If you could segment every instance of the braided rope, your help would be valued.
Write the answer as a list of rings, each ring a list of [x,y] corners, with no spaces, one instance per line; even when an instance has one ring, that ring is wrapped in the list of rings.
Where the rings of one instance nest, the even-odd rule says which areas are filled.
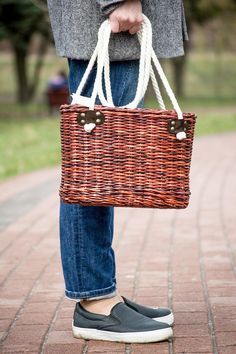
[[[98,72],[100,73],[100,77],[98,81],[98,85],[97,90],[98,95],[102,104],[102,105],[106,106],[114,107],[111,90],[110,70],[109,59],[109,55],[108,50],[111,31],[111,27],[106,25],[109,24],[106,22],[104,27],[103,32],[101,35],[101,40],[100,44],[98,48]],[[104,69],[105,87],[107,98],[107,99],[104,97],[102,85],[103,71]]]
[[[178,117],[178,119],[183,119],[183,114],[178,103],[174,94],[171,88],[163,70],[157,57],[153,49],[152,50],[152,57],[154,64],[161,80],[168,95],[173,106],[177,113]]]
[[[141,29],[137,33],[141,48],[139,67],[139,72],[136,93],[134,100],[121,108],[136,108],[141,99],[143,98],[147,88],[150,77],[158,103],[162,109],[166,109],[159,88],[152,65],[152,61],[155,68],[171,101],[173,106],[177,113],[179,119],[183,119],[183,115],[178,103],[165,75],[154,51],[152,47],[152,31],[151,24],[148,18],[143,14],[144,21],[143,21]],[[105,20],[101,25],[98,32],[98,41],[84,74],[76,92],[71,96],[73,97],[72,104],[79,102],[82,90],[91,71],[97,57],[97,72],[94,84],[92,95],[90,99],[90,109],[94,109],[97,93],[103,106],[114,107],[112,96],[110,78],[109,55],[108,49],[111,31],[109,20]],[[104,96],[102,85],[103,69],[104,70],[105,86],[107,100]]]
[[[107,28],[103,28],[106,33],[103,32],[103,39],[101,45],[99,45],[98,58],[99,56],[98,65],[104,67],[105,79],[105,87],[108,98],[106,100],[103,93],[102,86],[102,75],[100,78],[98,89],[98,93],[101,103],[106,106],[114,107],[111,97],[111,90],[109,70],[109,54],[108,52],[109,38],[111,31],[109,22],[107,22]],[[147,38],[148,34],[142,29],[138,34],[141,45],[141,52],[139,66],[139,72],[138,81],[135,98],[132,102],[120,108],[136,108],[140,100],[143,96],[146,90],[146,87],[148,83],[149,73],[149,68],[146,64],[148,57],[151,63],[151,55],[147,55]],[[149,41],[149,51],[151,54],[151,44]],[[107,36],[108,32],[110,34]],[[99,74],[101,71],[99,69]]]
[[[152,81],[152,85],[154,89],[155,95],[159,104],[160,108],[164,110],[166,109],[161,93],[159,87],[154,71],[152,65],[151,67],[150,76]]]
[[[141,96],[136,98],[137,99],[128,105],[123,106],[123,108],[132,108],[138,106],[139,100],[143,98],[147,89],[148,84],[149,80],[149,72],[152,82],[152,83],[157,100],[161,109],[166,109],[155,75],[151,62],[146,60],[148,58],[151,56],[151,49],[152,51],[151,43],[149,39],[152,38],[151,25],[149,21],[144,18],[144,25],[138,33],[137,33],[141,48],[145,48],[144,49],[145,56],[140,58],[139,70],[139,74],[140,82],[143,82],[142,86],[142,91]],[[105,89],[108,96],[107,100],[105,100],[101,86],[98,91],[99,97],[103,105],[114,107],[112,99],[110,79],[109,68],[110,70],[108,49],[106,53],[104,65],[105,79]],[[146,66],[144,71],[144,65]],[[147,67],[147,63],[149,64]]]

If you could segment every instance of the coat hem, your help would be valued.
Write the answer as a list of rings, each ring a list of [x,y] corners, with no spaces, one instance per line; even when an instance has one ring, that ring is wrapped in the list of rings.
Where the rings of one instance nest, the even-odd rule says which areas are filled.
[[[79,60],[83,60],[87,61],[90,60],[91,57],[86,55],[77,55],[71,52],[59,51],[58,49],[56,52],[57,55],[61,57]],[[183,48],[178,51],[172,54],[169,53],[157,55],[158,59],[168,59],[182,56],[185,54]],[[137,56],[127,57],[122,58],[119,56],[112,55],[114,56],[112,57],[110,57],[110,61],[122,61],[137,60],[141,57]]]

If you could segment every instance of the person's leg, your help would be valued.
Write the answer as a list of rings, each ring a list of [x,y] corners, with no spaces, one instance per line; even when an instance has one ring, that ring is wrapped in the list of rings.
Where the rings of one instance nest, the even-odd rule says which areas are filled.
[[[60,238],[62,263],[65,282],[65,294],[68,298],[76,300],[87,299],[85,300],[100,299],[104,299],[108,297],[115,297],[116,293],[115,264],[115,256],[112,247],[114,212],[114,207],[108,207],[84,206],[77,204],[69,204],[61,201],[60,208]],[[114,105],[119,106],[124,105],[130,102],[134,98],[138,74],[138,60],[134,60],[123,62],[111,62],[110,76]],[[70,93],[75,92],[89,61],[75,60],[69,60],[70,67],[69,78]],[[114,305],[114,301],[124,301],[121,297],[100,301],[86,301],[85,305],[91,310],[96,308],[102,304],[107,308],[107,312]],[[82,94],[86,96],[91,96],[96,69],[94,68],[84,89]],[[143,107],[143,100],[139,103],[139,107]],[[97,97],[96,104],[101,103]]]
[[[77,300],[84,299],[101,298],[114,296],[116,292],[115,265],[114,252],[112,248],[114,208],[109,207],[84,206],[77,204],[69,204],[60,200],[60,236],[61,256],[65,285],[65,294],[67,298]],[[71,94],[75,92],[88,64],[88,61],[78,60],[69,60],[69,88]],[[95,71],[94,69],[87,82],[82,94],[87,96],[91,95]]]
[[[72,330],[74,337],[79,338],[138,343],[144,343],[164,340],[169,338],[174,334],[168,324],[156,321],[138,311],[148,310],[133,303],[129,303],[118,294],[110,298],[97,298],[101,296],[112,296],[112,292],[116,290],[114,250],[112,250],[113,222],[114,211],[113,207],[86,207],[61,203],[60,225],[61,229],[61,245],[63,269],[65,278],[67,297],[83,300],[76,302],[72,323]],[[116,106],[128,104],[133,98],[135,93],[138,71],[138,61],[111,63],[111,82],[113,90],[113,99]],[[139,106],[144,105],[142,100]],[[80,67],[80,63],[74,63]],[[94,298],[98,300],[90,300]]]

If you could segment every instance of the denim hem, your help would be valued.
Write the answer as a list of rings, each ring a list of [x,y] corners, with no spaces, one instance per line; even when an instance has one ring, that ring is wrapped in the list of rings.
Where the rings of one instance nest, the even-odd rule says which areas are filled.
[[[109,287],[102,289],[95,290],[84,292],[73,292],[66,289],[65,290],[65,296],[71,299],[84,299],[99,296],[106,295],[112,293],[116,290],[116,285],[114,284]]]

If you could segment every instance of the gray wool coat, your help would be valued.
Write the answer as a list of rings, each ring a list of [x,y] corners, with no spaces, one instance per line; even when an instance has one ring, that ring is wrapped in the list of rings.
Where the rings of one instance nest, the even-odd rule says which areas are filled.
[[[100,25],[116,7],[121,5],[126,0],[48,0],[48,6],[49,12],[57,54],[68,58],[89,60],[96,45],[97,41],[97,34]],[[187,33],[182,0],[141,0],[143,13],[148,17],[152,24],[153,34],[153,47],[156,53],[159,58],[166,58],[180,56],[184,54],[183,45],[183,41],[187,39]],[[110,60],[125,60],[138,59],[140,55],[140,46],[136,34],[132,35],[127,32],[111,33],[111,37],[109,47]]]

